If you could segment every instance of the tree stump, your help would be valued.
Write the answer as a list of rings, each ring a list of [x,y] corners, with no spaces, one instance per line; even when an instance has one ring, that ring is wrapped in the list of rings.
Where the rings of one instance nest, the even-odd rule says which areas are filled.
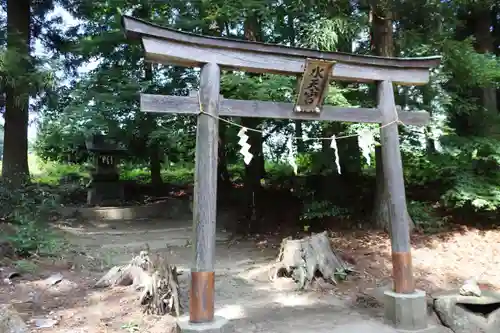
[[[326,231],[321,233],[305,237],[301,239],[293,239],[290,237],[283,239],[277,259],[270,272],[270,279],[273,281],[276,277],[281,276],[292,277],[301,290],[310,286],[313,281],[317,279],[322,279],[329,283],[336,284],[338,280],[344,280],[349,273],[353,271],[351,267],[340,258],[332,249],[330,245],[330,241]]]
[[[179,317],[181,313],[179,286],[177,268],[169,264],[167,260],[158,256],[152,261],[147,251],[141,251],[139,255],[133,258],[127,265],[115,266],[108,271],[95,285],[96,288],[112,287],[117,286],[132,286],[139,290],[143,290],[139,301],[145,313],[158,315],[171,314]]]

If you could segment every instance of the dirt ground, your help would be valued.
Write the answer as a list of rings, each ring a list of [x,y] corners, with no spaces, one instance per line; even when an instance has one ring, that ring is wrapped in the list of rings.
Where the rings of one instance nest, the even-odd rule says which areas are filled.
[[[128,287],[99,290],[94,289],[93,285],[110,266],[126,262],[148,244],[152,252],[168,253],[171,262],[177,265],[183,273],[180,280],[185,293],[192,248],[189,243],[191,227],[188,221],[141,221],[107,224],[66,224],[58,226],[72,246],[72,251],[52,260],[17,261],[14,266],[1,268],[3,276],[14,268],[22,272],[22,276],[12,279],[12,284],[0,281],[0,303],[10,303],[33,328],[33,332],[61,333],[134,332],[164,333],[173,331],[174,319],[169,316],[159,317],[143,315],[137,305],[138,293]],[[288,279],[279,279],[272,284],[268,279],[268,270],[276,255],[279,238],[262,237],[244,241],[229,241],[229,235],[220,230],[217,234],[216,263],[216,313],[231,320],[235,332],[346,332],[360,330],[367,332],[395,332],[390,328],[382,324],[382,308],[375,304],[367,305],[359,295],[372,294],[376,287],[390,283],[390,244],[386,234],[370,232],[332,232],[332,244],[353,262],[358,273],[336,287],[298,293]],[[494,287],[500,287],[500,231],[463,230],[457,232],[431,236],[416,235],[413,240],[413,260],[418,287],[429,292],[456,287],[467,278],[476,277]],[[49,328],[35,328],[40,319],[53,319],[56,324]],[[58,285],[51,285],[47,278],[55,274],[62,274],[63,279]]]

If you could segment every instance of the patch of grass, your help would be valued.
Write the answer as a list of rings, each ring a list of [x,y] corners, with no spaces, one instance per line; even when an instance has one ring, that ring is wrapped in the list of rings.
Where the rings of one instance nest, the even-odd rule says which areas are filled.
[[[67,243],[58,235],[47,228],[42,227],[40,224],[34,221],[21,220],[18,225],[14,226],[16,233],[8,238],[8,239],[18,254],[26,257],[35,254],[48,257],[51,256],[56,256],[62,253],[67,247]]]
[[[37,272],[38,268],[38,267],[34,262],[27,260],[21,259],[23,260],[18,260],[13,263],[15,268],[19,273],[23,274],[28,273],[33,274]]]
[[[194,183],[194,168],[184,167],[186,166],[180,166],[182,167],[170,168],[162,171],[162,178],[165,183],[179,185],[185,185]]]
[[[137,332],[139,332],[139,325],[135,323],[130,322],[130,323],[123,324],[121,327],[121,329],[125,330],[130,333]]]
[[[78,178],[82,180],[82,183],[87,181],[90,179],[89,172],[87,171],[85,166],[76,164],[63,164],[55,162],[45,162],[37,160],[39,161],[32,162],[33,166],[30,163],[30,172],[34,181],[38,183],[53,185],[57,185],[61,183],[61,181],[70,176],[74,179]],[[31,160],[36,159],[36,157],[32,157]]]
[[[24,257],[28,257],[34,254],[49,256],[55,255],[62,250],[63,244],[62,239],[52,232],[48,226],[48,222],[52,220],[58,206],[59,197],[48,191],[45,187],[34,184],[26,186],[16,190],[12,190],[8,183],[0,182],[0,201],[2,204],[0,207],[0,217],[5,224],[9,224],[10,231],[3,235],[12,246],[18,255]]]

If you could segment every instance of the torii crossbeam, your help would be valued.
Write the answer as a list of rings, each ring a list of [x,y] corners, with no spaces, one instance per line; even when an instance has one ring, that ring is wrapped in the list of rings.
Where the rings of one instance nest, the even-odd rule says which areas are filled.
[[[429,70],[439,64],[441,57],[413,58],[388,58],[328,52],[190,34],[159,26],[125,15],[122,23],[128,37],[142,40],[146,61],[191,67],[202,67],[199,95],[183,97],[141,94],[141,110],[147,112],[190,114],[198,114],[193,215],[193,234],[194,256],[191,272],[189,319],[178,320],[178,327],[183,332],[221,332],[227,321],[214,316],[214,280],[217,174],[218,116],[254,117],[377,123],[385,125],[381,131],[382,154],[385,182],[390,194],[389,210],[390,218],[394,290],[386,293],[386,317],[396,328],[411,332],[428,332],[425,293],[415,289],[412,269],[409,225],[406,216],[407,211],[397,120],[409,125],[426,125],[429,121],[429,114],[425,112],[396,112],[393,83],[404,85],[425,85],[429,79]],[[221,68],[258,73],[272,73],[303,76],[299,98],[296,104],[224,99],[220,96],[220,82]],[[378,83],[377,108],[346,108],[322,106],[325,84],[330,80],[365,82],[374,82]],[[200,103],[204,113],[200,115]]]

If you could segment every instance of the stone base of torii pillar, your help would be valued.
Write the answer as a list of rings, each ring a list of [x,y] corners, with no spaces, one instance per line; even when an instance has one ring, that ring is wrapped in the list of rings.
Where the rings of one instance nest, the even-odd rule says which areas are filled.
[[[177,333],[201,333],[199,332],[208,333],[229,333],[234,331],[232,326],[228,319],[218,316],[214,317],[213,321],[209,322],[201,323],[193,323],[189,321],[189,316],[185,316],[177,319]]]

